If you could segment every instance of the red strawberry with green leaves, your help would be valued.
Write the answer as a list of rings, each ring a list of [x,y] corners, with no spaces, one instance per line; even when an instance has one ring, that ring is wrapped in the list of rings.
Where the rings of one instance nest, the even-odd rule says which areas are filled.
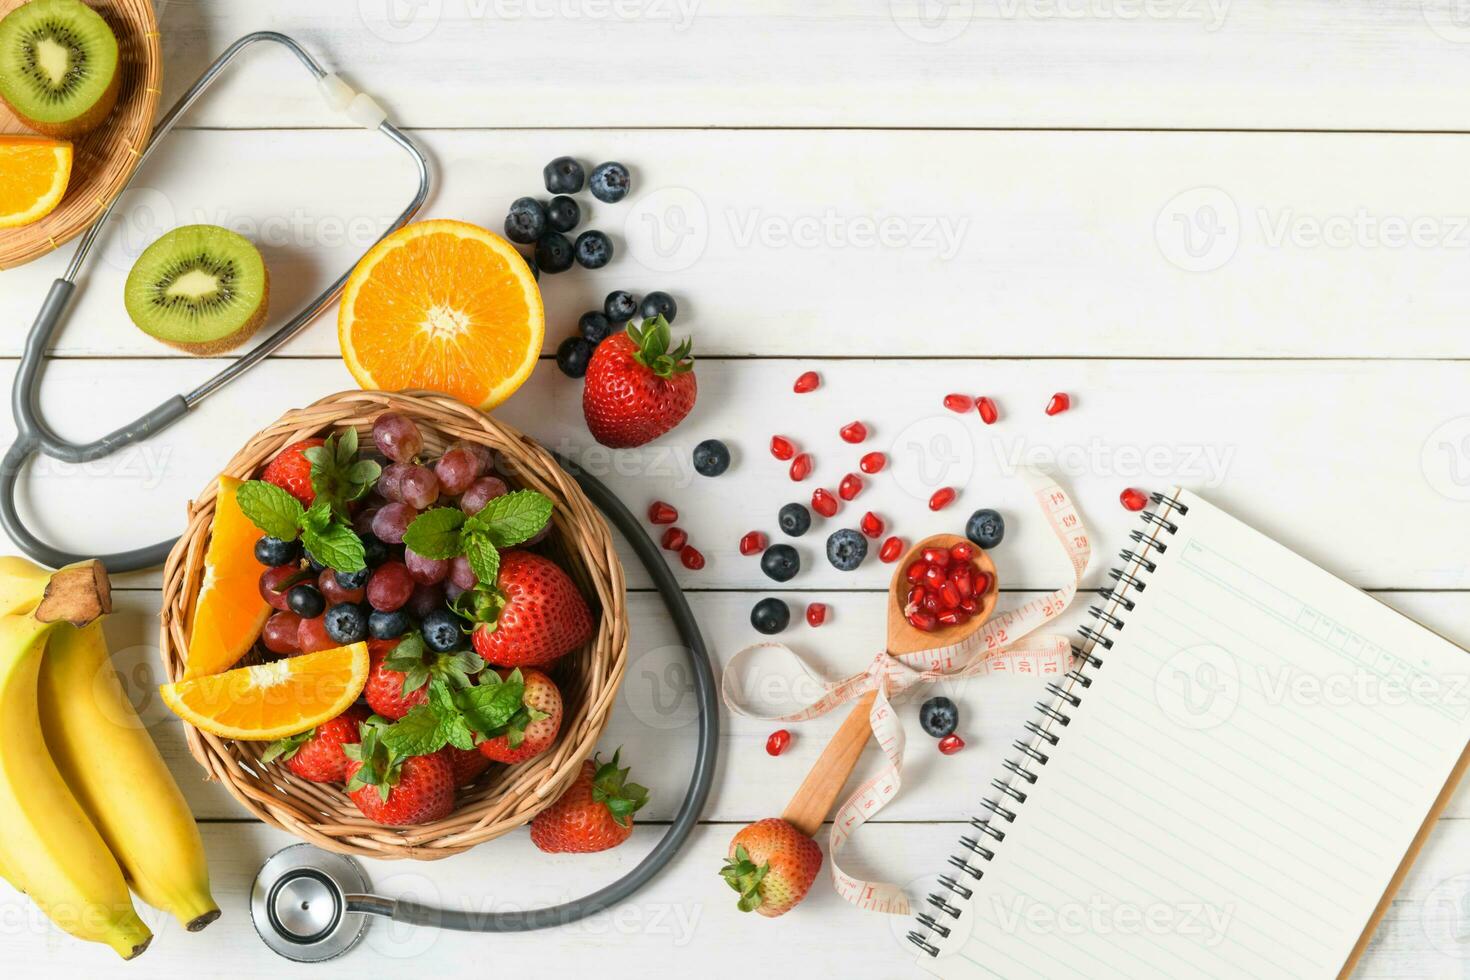
[[[522,670],[497,672],[503,681],[513,681],[518,677],[524,685],[521,697],[522,706],[504,726],[504,731],[495,734],[478,745],[478,750],[485,759],[508,764],[519,763],[538,755],[552,745],[558,733],[563,711],[562,699],[555,683],[544,672],[531,668]]]
[[[585,761],[577,778],[556,802],[536,816],[531,823],[531,838],[536,847],[547,853],[591,853],[609,849],[622,843],[632,834],[634,813],[646,804],[649,794],[645,787],[627,781],[628,768],[618,768],[619,752],[615,752],[611,762],[603,763],[597,758]]]
[[[267,464],[261,475],[262,479],[285,490],[307,507],[311,506],[316,496],[311,477],[312,464],[305,454],[305,450],[324,445],[325,440],[320,438],[308,438],[289,445]]]
[[[370,723],[362,726],[360,742],[346,746],[342,749],[349,759],[346,775],[348,795],[368,819],[386,826],[403,826],[427,823],[447,817],[453,809],[455,787],[453,769],[449,761],[437,752],[424,755],[404,756],[392,751],[381,741],[379,725]]]
[[[675,427],[691,412],[697,398],[697,384],[690,355],[691,343],[687,338],[671,351],[671,331],[668,323],[662,315],[613,335],[598,344],[586,371],[583,395],[584,418],[592,435],[599,443],[612,448],[626,448],[644,445]]]
[[[471,602],[469,613],[478,623],[472,635],[474,650],[489,664],[506,667],[544,665],[588,642],[593,633],[593,618],[585,600],[568,574],[549,559],[530,552],[513,550],[501,554],[495,590],[477,590],[460,597]]]
[[[441,678],[456,687],[469,686],[469,676],[485,666],[478,656],[468,651],[437,653],[429,651],[419,634],[410,634],[401,640],[369,640],[370,671],[364,689],[364,698],[378,715],[391,720],[401,719],[415,707],[427,703],[429,681]]]
[[[447,745],[437,751],[451,766],[453,785],[457,788],[467,785],[472,782],[490,766],[491,761],[475,749],[461,749],[451,745]]]
[[[346,770],[349,761],[344,753],[344,746],[360,742],[360,726],[370,718],[370,712],[359,705],[353,705],[336,717],[308,731],[272,743],[261,757],[263,762],[282,760],[287,768],[298,777],[313,782],[342,782],[346,780]]]
[[[737,833],[730,843],[727,863],[719,873],[740,896],[738,906],[742,912],[756,911],[767,917],[781,916],[805,898],[822,864],[822,854],[816,842],[783,819],[769,818],[750,824]]]

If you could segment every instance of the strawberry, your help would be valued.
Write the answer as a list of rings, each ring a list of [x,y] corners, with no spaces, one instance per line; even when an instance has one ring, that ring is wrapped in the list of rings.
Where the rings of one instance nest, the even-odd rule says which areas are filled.
[[[547,558],[525,551],[512,550],[502,554],[497,579],[497,595],[481,594],[474,614],[479,623],[471,636],[475,651],[488,663],[504,667],[544,665],[584,644],[593,634],[593,617],[584,599],[567,573]]]
[[[720,874],[740,896],[738,906],[741,911],[756,911],[767,917],[781,916],[804,899],[822,864],[822,851],[813,840],[782,819],[768,818],[750,824],[737,833],[731,842],[727,862]]]
[[[696,401],[697,387],[688,338],[670,352],[670,324],[661,315],[637,327],[630,325],[625,333],[614,334],[598,344],[586,371],[583,398],[584,417],[591,433],[598,442],[613,449],[641,446],[671,430],[688,415]]]
[[[478,750],[486,759],[509,764],[519,763],[535,756],[551,746],[559,730],[563,707],[559,690],[546,674],[533,668],[520,671],[524,685],[521,701],[523,708],[507,724],[505,733],[489,738],[478,745]],[[514,677],[514,671],[499,671],[502,681]]]
[[[362,726],[360,743],[345,746],[343,750],[349,760],[346,772],[347,792],[364,816],[377,823],[389,826],[402,826],[426,823],[442,819],[452,813],[454,798],[454,774],[450,762],[440,753],[403,757],[392,752],[380,741],[378,725],[368,724]]]
[[[446,745],[437,752],[451,765],[452,785],[457,788],[467,785],[472,782],[490,766],[490,760],[474,749],[460,749],[452,745]]]
[[[311,463],[305,454],[305,450],[324,445],[325,440],[320,438],[309,438],[290,444],[267,464],[262,473],[262,479],[287,491],[295,497],[305,506],[311,506],[316,496],[311,477]]]
[[[272,743],[262,756],[263,763],[281,759],[289,770],[298,777],[313,782],[345,782],[348,760],[344,754],[343,747],[360,741],[360,725],[370,717],[370,711],[359,705],[353,705],[336,717],[308,731]]]
[[[615,753],[611,762],[601,763],[596,759],[585,761],[577,778],[558,800],[535,817],[531,824],[531,838],[536,847],[547,853],[588,853],[606,850],[621,844],[632,834],[632,815],[648,801],[647,788],[626,781],[629,769],[618,767],[619,754]]]
[[[428,702],[428,681],[441,677],[457,687],[469,686],[468,676],[482,669],[484,663],[475,654],[465,651],[436,654],[428,651],[420,636],[414,632],[401,640],[369,640],[370,671],[364,689],[364,697],[373,711],[387,719],[396,720],[402,718],[415,707]]]

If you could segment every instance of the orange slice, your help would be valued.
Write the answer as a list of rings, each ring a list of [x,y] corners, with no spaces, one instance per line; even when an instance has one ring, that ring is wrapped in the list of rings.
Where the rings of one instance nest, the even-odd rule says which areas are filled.
[[[166,704],[183,720],[208,733],[239,740],[273,740],[306,731],[341,714],[357,699],[365,684],[370,666],[366,642],[353,644],[165,685],[159,689]]]
[[[47,215],[60,203],[68,185],[73,161],[73,149],[69,142],[30,136],[0,136],[0,227],[11,227],[29,224]]]
[[[215,513],[204,563],[204,579],[195,604],[184,677],[195,677],[218,673],[233,666],[251,647],[272,610],[259,593],[258,583],[262,568],[255,560],[253,548],[263,534],[241,511],[235,496],[242,481],[221,475],[216,500]]]
[[[527,263],[510,243],[494,233],[465,222],[431,220],[408,225],[379,243],[357,265],[344,289],[339,310],[339,340],[344,361],[358,383],[365,389],[398,390],[422,388],[446,393],[485,410],[504,401],[524,382],[535,366],[544,340],[544,312],[539,289]]]

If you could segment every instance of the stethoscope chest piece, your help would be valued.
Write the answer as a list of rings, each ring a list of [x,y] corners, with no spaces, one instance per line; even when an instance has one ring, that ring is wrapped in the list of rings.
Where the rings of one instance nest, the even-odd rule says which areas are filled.
[[[358,942],[367,927],[367,916],[347,911],[347,895],[368,893],[369,883],[363,867],[349,857],[328,852],[305,843],[286,847],[267,860],[257,875],[251,893],[251,918],[260,938],[277,954],[297,962],[319,962],[344,954]]]

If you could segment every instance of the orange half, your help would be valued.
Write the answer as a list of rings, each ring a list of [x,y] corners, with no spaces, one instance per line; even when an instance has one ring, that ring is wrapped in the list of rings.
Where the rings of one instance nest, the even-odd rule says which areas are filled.
[[[69,142],[30,136],[0,136],[0,227],[13,227],[33,223],[48,214],[60,203],[68,186],[73,160],[73,148]]]
[[[485,410],[503,402],[524,382],[535,366],[544,340],[544,311],[539,289],[527,263],[508,241],[473,224],[448,220],[430,220],[406,226],[379,243],[359,262],[344,288],[339,311],[339,340],[346,367],[365,390],[429,389],[447,394]]]
[[[259,578],[263,569],[254,558],[254,546],[263,534],[241,511],[235,495],[242,481],[226,476],[220,476],[211,534],[204,561],[204,578],[194,609],[184,677],[195,677],[218,673],[233,666],[252,647],[272,609],[259,594]]]
[[[183,720],[208,733],[239,740],[274,740],[306,731],[341,714],[357,699],[366,682],[370,661],[365,641],[349,645],[164,685],[159,689],[166,704]]]

